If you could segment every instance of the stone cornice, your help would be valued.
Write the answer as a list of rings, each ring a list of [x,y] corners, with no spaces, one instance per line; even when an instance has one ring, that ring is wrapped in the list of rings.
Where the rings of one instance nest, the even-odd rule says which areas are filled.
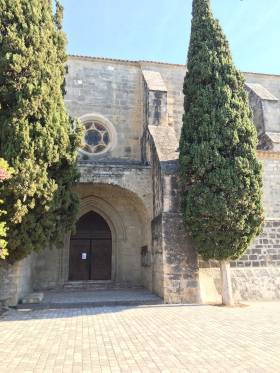
[[[94,61],[114,63],[120,63],[134,65],[139,66],[147,64],[153,64],[181,68],[185,69],[186,68],[186,64],[173,63],[161,61],[138,60],[133,60],[121,59],[104,57],[92,56],[87,56],[75,54],[69,54],[68,57],[73,59],[77,59],[87,61]],[[280,74],[258,73],[260,72],[251,72],[247,71],[249,72],[241,72],[246,75],[248,75],[247,74],[267,77],[271,77],[280,78]]]
[[[165,62],[157,61],[134,60],[117,59],[113,58],[101,57],[86,56],[80,55],[75,55],[72,54],[68,55],[69,60],[70,59],[74,59],[86,61],[94,61],[107,63],[120,64],[133,65],[139,67],[146,64],[150,64],[163,65],[173,67],[186,68],[186,66],[182,64],[178,64]]]

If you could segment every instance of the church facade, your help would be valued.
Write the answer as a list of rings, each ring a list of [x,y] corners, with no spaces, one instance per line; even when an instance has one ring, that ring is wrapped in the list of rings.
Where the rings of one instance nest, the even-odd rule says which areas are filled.
[[[220,298],[219,269],[216,262],[204,262],[198,257],[183,227],[178,180],[178,148],[183,110],[183,83],[186,66],[144,61],[127,61],[75,56],[69,56],[68,65],[66,105],[71,116],[79,118],[85,128],[84,143],[79,152],[80,181],[76,187],[81,199],[80,213],[75,235],[66,235],[64,249],[54,250],[43,249],[39,254],[34,254],[12,267],[8,266],[0,270],[0,298],[10,304],[15,304],[28,292],[62,287],[70,283],[82,281],[97,281],[117,283],[127,287],[142,286],[162,297],[166,303],[185,303],[218,302]],[[236,300],[280,299],[280,77],[261,74],[245,73],[247,89],[255,123],[259,136],[258,156],[263,164],[265,223],[262,235],[257,237],[243,257],[231,263],[234,295]]]

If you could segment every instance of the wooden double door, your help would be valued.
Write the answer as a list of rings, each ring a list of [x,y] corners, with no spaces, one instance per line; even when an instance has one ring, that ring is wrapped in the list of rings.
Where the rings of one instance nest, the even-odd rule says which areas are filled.
[[[112,264],[112,245],[111,232],[109,227],[105,220],[101,216],[94,212],[90,212],[81,218],[78,222],[76,228],[76,234],[71,237],[69,263],[69,281],[111,280]]]

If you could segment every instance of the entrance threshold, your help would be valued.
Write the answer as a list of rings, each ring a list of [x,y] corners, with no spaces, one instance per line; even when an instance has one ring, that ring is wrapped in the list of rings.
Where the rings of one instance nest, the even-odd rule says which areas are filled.
[[[124,288],[120,289],[92,290],[79,289],[71,290],[67,289],[44,291],[44,297],[41,303],[37,304],[20,304],[16,307],[19,309],[40,309],[73,308],[111,307],[122,306],[158,305],[163,304],[163,300],[161,298],[144,288]]]
[[[120,283],[110,280],[91,280],[87,281],[70,281],[66,282],[63,286],[63,289],[72,291],[79,290],[81,289],[90,291],[105,290],[131,289],[143,289],[143,287],[142,286],[138,286],[127,283]]]

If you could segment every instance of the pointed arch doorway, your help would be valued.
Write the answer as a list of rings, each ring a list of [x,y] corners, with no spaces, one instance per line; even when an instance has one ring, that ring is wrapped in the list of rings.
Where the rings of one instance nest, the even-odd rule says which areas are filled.
[[[112,276],[112,234],[109,226],[103,217],[94,211],[90,211],[81,217],[76,224],[76,233],[72,236],[70,241],[69,264],[69,281],[79,281],[102,280],[111,280]]]

